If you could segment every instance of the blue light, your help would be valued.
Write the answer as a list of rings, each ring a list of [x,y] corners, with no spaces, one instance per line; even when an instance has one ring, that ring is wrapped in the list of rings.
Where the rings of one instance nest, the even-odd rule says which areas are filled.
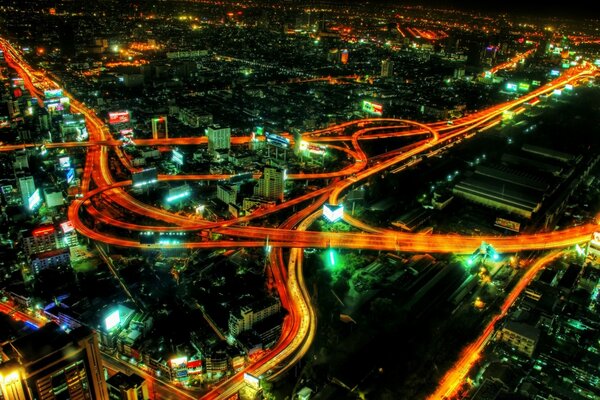
[[[26,324],[32,327],[37,330],[38,328],[39,330],[39,326],[38,326],[32,322],[30,321],[25,321],[25,325]]]

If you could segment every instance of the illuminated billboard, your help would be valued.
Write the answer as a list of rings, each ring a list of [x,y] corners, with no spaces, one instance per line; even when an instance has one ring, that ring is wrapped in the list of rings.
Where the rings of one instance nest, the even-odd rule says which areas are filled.
[[[73,168],[69,168],[67,171],[66,176],[67,184],[70,184],[73,180],[75,175],[75,171]]]
[[[326,152],[325,147],[319,145],[313,144],[308,144],[307,149],[308,152],[319,155],[324,155]]]
[[[301,141],[300,144],[300,150],[303,151],[307,151],[311,153],[321,155],[325,154],[326,148],[323,146],[311,143],[305,141]]]
[[[37,188],[29,198],[28,201],[28,209],[30,210],[34,210],[41,202],[41,197],[39,188]]]
[[[383,105],[364,100],[362,106],[362,110],[367,113],[380,116],[383,114]]]
[[[183,356],[184,357],[179,357],[169,360],[170,367],[173,369],[177,369],[186,368],[187,370],[187,357]]]
[[[52,89],[50,90],[45,90],[44,92],[44,96],[46,99],[59,98],[63,97],[63,90],[61,89]]]
[[[45,225],[47,226],[41,226],[37,228],[32,231],[32,235],[35,237],[43,236],[49,234],[54,233],[55,229],[54,226],[50,225]]]
[[[506,90],[509,91],[517,91],[518,88],[516,84],[512,83],[507,83],[506,86]]]
[[[495,226],[496,226],[509,230],[516,232],[520,232],[520,223],[515,221],[509,220],[502,218],[498,217],[495,222]]]
[[[248,373],[244,373],[244,381],[248,384],[256,388],[260,387],[259,386],[259,379],[256,377]]]
[[[120,315],[118,310],[115,310],[115,311],[111,313],[105,318],[104,323],[107,330],[110,330],[119,325],[120,321]]]
[[[265,133],[265,135],[266,139],[269,144],[284,148],[288,148],[290,144],[290,141],[286,138],[282,136],[274,134],[269,133]]]
[[[186,378],[188,373],[187,357],[180,357],[169,360],[169,364],[171,368],[174,372],[175,373],[175,377],[179,379]]]
[[[130,121],[130,116],[128,111],[117,111],[115,112],[110,112],[108,113],[109,119],[109,124],[113,125],[115,124],[126,123]]]
[[[68,156],[64,156],[66,157],[60,157],[59,160],[59,164],[60,168],[69,168],[70,166],[70,157]]]
[[[523,83],[519,83],[518,88],[521,91],[529,91],[530,87],[530,84],[522,82]]]
[[[186,184],[182,185],[182,186],[170,189],[167,196],[166,201],[168,203],[190,196],[191,192],[191,189],[189,185]]]
[[[184,155],[179,150],[175,149],[172,152],[172,158],[171,160],[172,162],[181,166],[184,164]]]
[[[343,205],[332,205],[327,203],[323,205],[323,215],[328,221],[332,222],[336,222],[342,219],[343,218],[344,210]]]
[[[62,223],[61,222],[60,226],[63,232],[64,233],[68,233],[74,230],[75,229],[71,221],[67,221]]]
[[[44,101],[45,106],[49,113],[59,112],[60,111],[64,111],[64,105],[60,103],[60,99],[53,99],[50,101]]]

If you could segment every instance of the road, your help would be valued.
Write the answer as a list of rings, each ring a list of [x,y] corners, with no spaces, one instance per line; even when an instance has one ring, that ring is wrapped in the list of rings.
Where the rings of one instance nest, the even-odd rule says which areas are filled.
[[[191,399],[197,399],[199,395],[192,392],[184,390],[170,383],[157,379],[152,375],[147,373],[143,370],[132,364],[108,354],[102,353],[103,366],[113,372],[121,372],[127,375],[135,373],[141,376],[146,380],[151,398],[155,400],[166,400]]]

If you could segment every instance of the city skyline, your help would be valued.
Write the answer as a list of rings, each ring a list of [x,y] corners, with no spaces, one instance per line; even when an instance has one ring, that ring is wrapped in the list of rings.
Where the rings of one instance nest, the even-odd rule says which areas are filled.
[[[2,6],[0,38],[2,206],[1,262],[0,340],[16,344],[47,332],[63,337],[85,330],[96,344],[95,379],[106,387],[88,398],[176,399],[393,398],[531,398],[556,395],[575,400],[599,396],[595,366],[600,320],[600,201],[598,120],[600,41],[593,20],[575,20],[554,7],[543,10],[514,2],[493,5],[522,15],[513,20],[467,1],[437,7],[392,5],[394,13],[366,4],[273,2],[223,3],[209,1],[132,2],[128,13],[119,12],[119,3],[88,4],[74,2],[12,3]],[[6,397],[17,396],[13,364],[22,358],[0,358],[0,388]],[[75,392],[68,370],[65,379],[52,377],[53,393]],[[544,377],[560,372],[570,380],[548,384]]]

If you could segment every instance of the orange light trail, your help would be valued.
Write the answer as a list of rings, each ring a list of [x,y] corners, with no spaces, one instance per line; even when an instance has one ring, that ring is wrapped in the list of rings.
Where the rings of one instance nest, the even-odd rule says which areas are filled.
[[[480,357],[482,351],[488,342],[494,332],[495,325],[499,320],[505,316],[507,312],[522,292],[541,269],[564,253],[561,249],[550,253],[537,260],[527,271],[505,299],[499,314],[495,315],[478,338],[461,352],[461,355],[454,365],[445,375],[441,380],[435,392],[428,397],[428,400],[434,400],[451,399],[455,397],[460,389],[465,383],[465,378]]]

